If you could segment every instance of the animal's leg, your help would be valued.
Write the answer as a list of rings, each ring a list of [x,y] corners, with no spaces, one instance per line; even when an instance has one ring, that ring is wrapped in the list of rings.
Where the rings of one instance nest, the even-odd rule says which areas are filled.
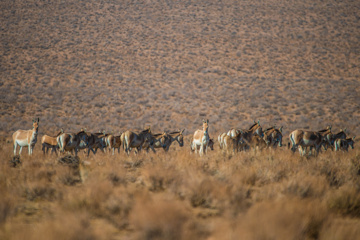
[[[14,145],[14,155],[16,155],[17,143],[15,140]]]
[[[45,145],[43,143],[42,148],[43,154],[45,154]]]
[[[19,155],[21,155],[22,149],[24,147],[20,146]]]

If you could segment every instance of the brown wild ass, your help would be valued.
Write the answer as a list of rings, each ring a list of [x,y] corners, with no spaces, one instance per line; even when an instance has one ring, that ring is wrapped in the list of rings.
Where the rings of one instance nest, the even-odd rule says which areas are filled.
[[[155,153],[154,148],[163,148],[165,151],[165,147],[172,142],[171,141],[171,140],[167,133],[163,132],[165,133],[153,134],[152,137],[145,140],[142,146],[142,148],[143,148],[148,152],[150,148],[151,148]]]
[[[134,152],[136,153],[140,151],[141,151],[142,145],[144,144],[145,140],[153,138],[150,128],[148,128],[137,134],[133,132],[128,130],[129,131],[124,132],[122,136],[121,137],[123,148],[125,152],[129,155],[132,147],[138,149]],[[150,149],[151,147],[153,151],[156,152],[154,148],[153,150],[153,145],[151,141],[151,139],[150,141]]]
[[[106,134],[104,130],[103,132],[96,133],[92,133],[88,134],[88,142],[87,146],[88,150],[88,157],[90,153],[91,150],[95,156],[95,153],[96,155],[98,149],[100,148],[100,150],[104,153],[107,146],[107,138],[109,134]]]
[[[118,136],[115,136],[111,134],[109,135],[105,138],[106,146],[108,146],[111,151],[112,148],[112,155],[114,155],[115,149],[116,148],[118,149],[118,153],[120,153],[121,141],[121,134],[120,132]]]
[[[52,149],[51,154],[54,152],[56,153],[56,149],[59,147],[57,143],[57,137],[64,132],[62,128],[57,134],[55,137],[52,137],[47,135],[43,135],[41,141],[43,154],[48,153],[49,148],[51,148]],[[46,148],[46,152],[45,150]]]
[[[236,144],[237,144],[236,148],[239,149],[239,147],[244,150],[245,150],[251,146],[255,147],[256,142],[253,142],[253,137],[256,135],[263,138],[264,134],[259,120],[256,124],[255,120],[254,123],[249,129],[250,130],[241,130],[240,128],[240,133],[238,133],[236,137],[237,141]]]
[[[331,126],[330,126],[325,129],[317,132],[313,131],[294,130],[294,131],[290,133],[289,138],[291,142],[291,149],[294,153],[295,152],[297,147],[299,147],[299,149],[300,155],[304,156],[306,152],[306,148],[309,147],[311,152],[311,148],[315,148],[317,154],[319,153],[320,149],[323,144],[331,139]]]
[[[331,136],[331,140],[330,142],[326,142],[324,145],[325,150],[330,147],[333,151],[334,150],[335,142],[338,139],[345,139],[347,138],[346,131],[346,127],[343,131],[343,129],[340,129],[340,132],[336,134],[332,135]]]
[[[350,149],[354,149],[354,145],[355,135],[353,138],[341,139],[336,139],[334,143],[335,149],[335,151],[343,150],[344,151],[348,151],[349,146],[352,148]]]
[[[238,146],[237,142],[237,138],[236,137],[234,138],[229,135],[225,133],[220,135],[221,145],[221,149],[225,150],[226,152],[230,154],[231,153],[235,153],[237,150],[237,146]]]
[[[37,120],[33,120],[33,128],[30,130],[18,130],[12,135],[14,147],[14,155],[16,155],[16,151],[18,144],[20,147],[19,154],[20,156],[23,147],[28,147],[28,153],[30,156],[33,152],[34,147],[37,141],[38,130],[39,124],[39,117]]]
[[[170,147],[173,142],[177,141],[180,147],[182,147],[184,146],[183,133],[185,129],[182,130],[176,131],[169,133],[168,134],[169,138],[170,136],[170,142],[168,141],[164,144],[166,144],[165,151],[168,151]]]
[[[201,155],[207,152],[207,148],[209,143],[210,137],[209,139],[208,126],[209,121],[207,118],[206,122],[204,119],[203,122],[203,130],[196,130],[193,136],[192,144],[191,145],[194,150],[195,150],[195,154],[197,152],[198,146],[200,146],[199,153]]]
[[[57,142],[59,147],[60,152],[63,153],[64,151],[68,151],[71,152],[75,151],[75,156],[77,156],[78,150],[86,148],[88,145],[88,134],[83,130],[77,133],[64,133],[60,134],[57,138]]]
[[[211,137],[209,140],[208,146],[213,152],[214,148],[214,141]],[[191,139],[191,146],[190,146],[191,148],[191,152],[194,152],[195,151],[194,147],[192,143],[193,143],[193,139]],[[200,146],[197,146],[198,149],[197,150],[201,149],[200,148]]]
[[[226,132],[219,134],[218,139],[220,149],[223,149],[224,145],[224,137],[228,135],[227,134]]]
[[[276,148],[276,146],[282,147],[282,131],[283,127],[281,127],[278,129],[277,130],[275,126],[270,128],[269,128],[264,131],[264,135],[263,139],[265,140],[267,147],[272,147]]]

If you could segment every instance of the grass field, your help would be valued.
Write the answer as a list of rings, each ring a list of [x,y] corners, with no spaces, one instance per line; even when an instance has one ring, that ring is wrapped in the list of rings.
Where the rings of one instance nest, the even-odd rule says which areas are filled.
[[[10,144],[2,144],[0,151],[2,158],[0,181],[0,239],[7,239],[240,239],[359,239],[360,223],[360,150],[358,146],[347,153],[327,151],[316,157],[301,157],[284,147],[276,150],[252,151],[242,152],[233,156],[221,152],[218,148],[203,157],[190,153],[188,145],[181,148],[175,145],[168,154],[162,152],[126,156],[123,151],[113,156],[102,153],[88,157],[80,153],[80,164],[62,164],[58,156],[52,155],[43,156],[39,149],[31,158],[24,154],[21,158],[22,163],[16,167],[9,165],[13,155]]]

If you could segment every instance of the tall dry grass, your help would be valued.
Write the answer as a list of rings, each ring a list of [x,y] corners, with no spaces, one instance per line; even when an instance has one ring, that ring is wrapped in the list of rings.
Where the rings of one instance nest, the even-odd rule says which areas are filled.
[[[203,157],[190,153],[189,149],[176,146],[167,153],[161,152],[126,156],[123,151],[113,156],[101,153],[87,157],[80,152],[79,157],[79,164],[75,166],[61,163],[56,155],[44,155],[37,150],[31,158],[25,154],[20,157],[21,163],[14,167],[10,162],[12,158],[11,144],[3,143],[1,150],[0,192],[0,239],[190,239],[359,239],[358,231],[360,224],[360,201],[359,146],[347,153],[327,151],[316,157],[301,157],[287,149],[241,152],[232,156],[222,152],[217,148]]]

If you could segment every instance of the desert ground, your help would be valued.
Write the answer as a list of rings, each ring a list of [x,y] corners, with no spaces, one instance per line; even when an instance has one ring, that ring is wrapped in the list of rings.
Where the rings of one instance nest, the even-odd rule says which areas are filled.
[[[360,136],[360,10],[357,1],[263,0],[226,1],[84,0],[49,1],[45,0],[0,1],[0,105],[0,156],[0,239],[320,239],[360,239],[360,162],[358,141],[348,153],[328,151],[320,153],[318,157],[301,157],[284,147],[275,150],[251,151],[230,155],[221,151],[215,142],[215,150],[203,157],[190,153],[189,141],[195,130],[201,128],[202,119],[209,119],[209,134],[214,138],[231,128],[248,128],[254,121],[260,121],[264,129],[271,126],[283,126],[284,146],[290,132],[295,129],[320,130],[331,124],[334,133],[346,128],[349,136]],[[170,151],[126,156],[122,150],[113,156],[101,153],[87,157],[80,152],[76,166],[62,163],[58,155],[42,155],[39,141],[43,134],[53,135],[61,129],[67,132],[76,132],[83,128],[90,132],[103,131],[117,133],[130,129],[138,131],[148,126],[155,132],[185,129],[185,146],[181,148],[175,144]],[[18,165],[9,164],[13,159],[12,133],[19,129],[30,129],[33,118],[40,118],[38,142],[30,158],[24,149]]]

